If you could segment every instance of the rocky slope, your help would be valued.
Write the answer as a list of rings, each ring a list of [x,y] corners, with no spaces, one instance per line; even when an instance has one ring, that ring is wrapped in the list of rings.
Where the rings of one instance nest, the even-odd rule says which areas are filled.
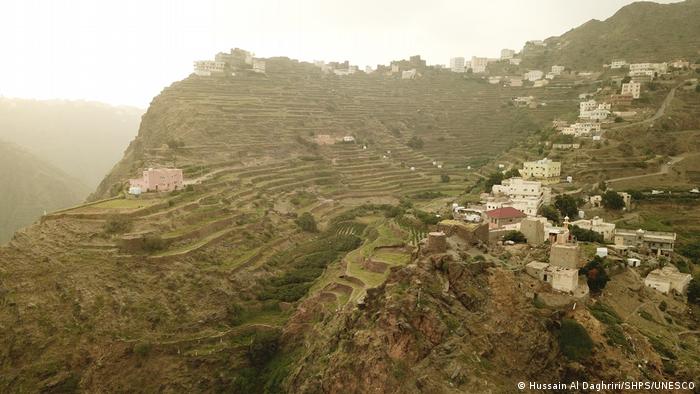
[[[0,182],[3,186],[3,191],[0,195],[0,244],[7,242],[15,231],[34,222],[45,212],[49,212],[77,204],[82,201],[88,192],[88,187],[76,179],[69,176],[57,168],[16,145],[0,141]]]
[[[700,0],[687,0],[679,3],[661,4],[645,1],[636,2],[622,8],[615,14],[604,21],[592,20],[558,37],[553,37],[546,40],[546,48],[527,46],[523,56],[525,66],[540,67],[558,64],[580,70],[591,70],[600,69],[603,64],[608,64],[614,59],[623,59],[629,62],[660,62],[675,58],[679,58],[694,61],[700,58],[698,43],[700,35],[700,26],[696,22],[700,17]]]

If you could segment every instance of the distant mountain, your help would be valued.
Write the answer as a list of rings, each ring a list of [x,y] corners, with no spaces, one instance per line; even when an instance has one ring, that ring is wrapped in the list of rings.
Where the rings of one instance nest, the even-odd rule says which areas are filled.
[[[60,169],[67,174],[78,179],[91,189],[95,188],[112,167],[122,156],[128,144],[137,134],[143,110],[131,107],[117,107],[94,102],[50,100],[46,101],[0,98],[0,139],[20,145],[38,157]]]
[[[665,61],[677,58],[682,58],[695,61],[700,58],[700,0],[688,0],[683,2],[670,4],[660,4],[652,2],[636,2],[622,8],[611,17],[604,21],[592,20],[558,37],[552,37],[546,40],[546,48],[528,44],[523,51],[523,64],[528,67],[543,67],[559,64],[580,70],[587,69],[597,69],[614,59],[623,59],[629,62]]]
[[[78,180],[68,176],[62,171],[14,144],[0,141],[0,183],[2,190],[0,194],[0,244],[8,241],[16,230],[30,224],[40,217],[44,211],[50,211],[71,206],[83,200],[89,191],[88,187]]]

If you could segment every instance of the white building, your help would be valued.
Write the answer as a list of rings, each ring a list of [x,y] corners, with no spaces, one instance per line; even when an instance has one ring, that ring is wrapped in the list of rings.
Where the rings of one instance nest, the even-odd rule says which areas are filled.
[[[565,68],[564,66],[557,65],[553,65],[551,68],[551,73],[555,75],[560,75],[564,72]]]
[[[580,110],[579,117],[585,119],[598,120],[598,121],[606,119],[610,115],[611,103],[598,103],[594,100],[589,100],[587,101],[580,102]]]
[[[567,135],[572,135],[576,137],[587,137],[593,134],[601,132],[601,127],[599,123],[593,122],[582,122],[576,123],[562,129],[562,134]]]
[[[513,58],[515,54],[515,50],[509,49],[502,49],[500,59],[502,60],[511,59]]]
[[[509,65],[514,65],[519,66],[522,60],[523,59],[517,58],[513,58],[509,59]]]
[[[527,178],[550,179],[559,177],[561,173],[561,163],[553,161],[547,158],[541,159],[542,160],[523,162],[523,169],[519,171],[523,177]]]
[[[258,59],[254,58],[252,62],[252,67],[253,71],[259,73],[263,73],[264,75],[266,68],[266,64],[265,60],[261,59]]]
[[[527,264],[525,270],[527,274],[539,280],[550,284],[554,290],[568,293],[573,292],[578,288],[578,269],[565,268],[561,267],[553,266],[547,263],[534,261]]]
[[[456,72],[463,73],[466,71],[465,66],[465,58],[463,57],[455,57],[450,59],[450,69],[452,72]]]
[[[401,78],[404,79],[414,79],[417,77],[417,73],[416,69],[412,69],[410,70],[406,70],[402,72],[402,74]]]
[[[508,77],[508,81],[510,86],[513,87],[522,87],[523,85],[523,81],[521,77]]]
[[[619,69],[624,67],[628,65],[628,63],[624,60],[612,60],[610,68],[613,69]]]
[[[498,198],[507,197],[509,201],[495,208],[510,206],[523,212],[529,216],[536,216],[538,211],[542,204],[548,201],[551,193],[550,189],[542,186],[541,182],[525,180],[521,178],[511,178],[502,181],[500,185],[493,185],[492,192],[493,197]]]
[[[579,117],[583,118],[588,116],[592,111],[598,108],[598,103],[594,100],[587,100],[589,101],[584,101],[580,102]]]
[[[632,81],[632,82],[622,84],[621,93],[621,95],[631,96],[634,99],[638,99],[640,98],[641,90],[641,83]]]
[[[199,61],[194,61],[194,74],[201,76],[209,76],[213,74],[223,74],[225,67],[226,63],[222,61],[203,60]]]
[[[471,61],[471,68],[473,73],[485,73],[488,62],[488,59],[489,58],[472,56]]]
[[[630,69],[630,76],[636,76],[632,74],[644,75],[648,75],[649,71],[651,71],[651,76],[666,74],[668,71],[668,63],[634,63],[629,65]]]
[[[660,269],[655,269],[648,274],[644,281],[645,286],[652,288],[664,294],[667,294],[673,290],[682,295],[686,290],[688,285],[692,278],[693,277],[689,274],[680,273],[676,267],[671,265],[668,265]]]
[[[532,82],[542,79],[544,75],[543,71],[539,70],[531,70],[524,74],[524,79],[525,79]]]
[[[607,223],[601,218],[597,216],[591,219],[584,219],[575,221],[571,223],[571,224],[583,229],[593,231],[602,235],[605,241],[612,241],[614,237],[616,224],[612,223]]]

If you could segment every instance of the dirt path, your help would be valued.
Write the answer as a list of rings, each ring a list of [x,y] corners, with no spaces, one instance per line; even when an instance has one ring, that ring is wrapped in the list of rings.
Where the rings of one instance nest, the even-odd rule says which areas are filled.
[[[616,182],[642,178],[646,177],[662,175],[666,175],[670,170],[672,166],[685,159],[685,155],[680,155],[678,156],[672,157],[670,161],[662,165],[660,171],[652,173],[643,174],[631,176],[617,178],[608,180],[605,182],[608,184]]]
[[[682,83],[672,88],[664,100],[661,105],[653,116],[647,119],[641,121],[635,122],[628,124],[610,128],[610,130],[618,130],[641,125],[652,123],[660,118],[664,115],[666,110],[675,96],[675,93],[678,87],[680,87],[685,81],[682,82]]]

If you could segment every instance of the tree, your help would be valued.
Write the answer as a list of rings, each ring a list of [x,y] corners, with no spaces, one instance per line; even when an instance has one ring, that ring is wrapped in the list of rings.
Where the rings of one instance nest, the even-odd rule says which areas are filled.
[[[603,265],[604,260],[600,256],[596,256],[580,270],[580,274],[586,275],[587,281],[591,294],[599,294],[604,288],[609,280],[609,277]]]
[[[587,242],[592,242],[603,243],[604,241],[603,235],[597,232],[591,230],[583,229],[575,225],[570,228],[571,233],[578,241]]]
[[[301,216],[297,218],[296,223],[303,231],[312,232],[318,232],[317,225],[315,219],[311,213],[305,211]]]
[[[606,209],[615,210],[620,210],[625,207],[625,203],[623,197],[618,193],[612,190],[608,190],[603,194],[602,199],[602,204]]]
[[[562,195],[558,195],[555,199],[554,206],[559,210],[562,215],[567,216],[572,219],[578,217],[578,200],[570,195],[564,194]]]
[[[513,177],[520,177],[520,173],[518,169],[514,168],[513,168],[509,170],[504,174],[504,179],[512,178]]]
[[[700,280],[697,278],[692,278],[688,286],[687,292],[687,296],[688,302],[693,304],[700,305]]]
[[[550,205],[543,205],[539,210],[539,214],[543,216],[549,220],[555,223],[557,223],[561,221],[561,217],[558,210],[554,206]]]
[[[504,175],[500,172],[494,172],[487,178],[485,184],[485,188],[487,192],[491,191],[493,185],[500,184],[504,178]]]
[[[695,91],[699,93],[700,93],[700,83],[698,84],[696,84]]]
[[[629,83],[631,81],[631,77],[630,76],[626,76],[622,79],[622,83]]]
[[[680,246],[679,251],[681,254],[689,258],[696,263],[700,263],[700,241],[696,241],[691,243],[687,243]]]
[[[441,174],[441,182],[444,183],[448,183],[450,182],[450,178],[449,175],[445,174]]]
[[[504,235],[504,241],[511,241],[515,243],[523,243],[527,242],[527,240],[525,236],[522,232],[513,230],[508,232]]]

